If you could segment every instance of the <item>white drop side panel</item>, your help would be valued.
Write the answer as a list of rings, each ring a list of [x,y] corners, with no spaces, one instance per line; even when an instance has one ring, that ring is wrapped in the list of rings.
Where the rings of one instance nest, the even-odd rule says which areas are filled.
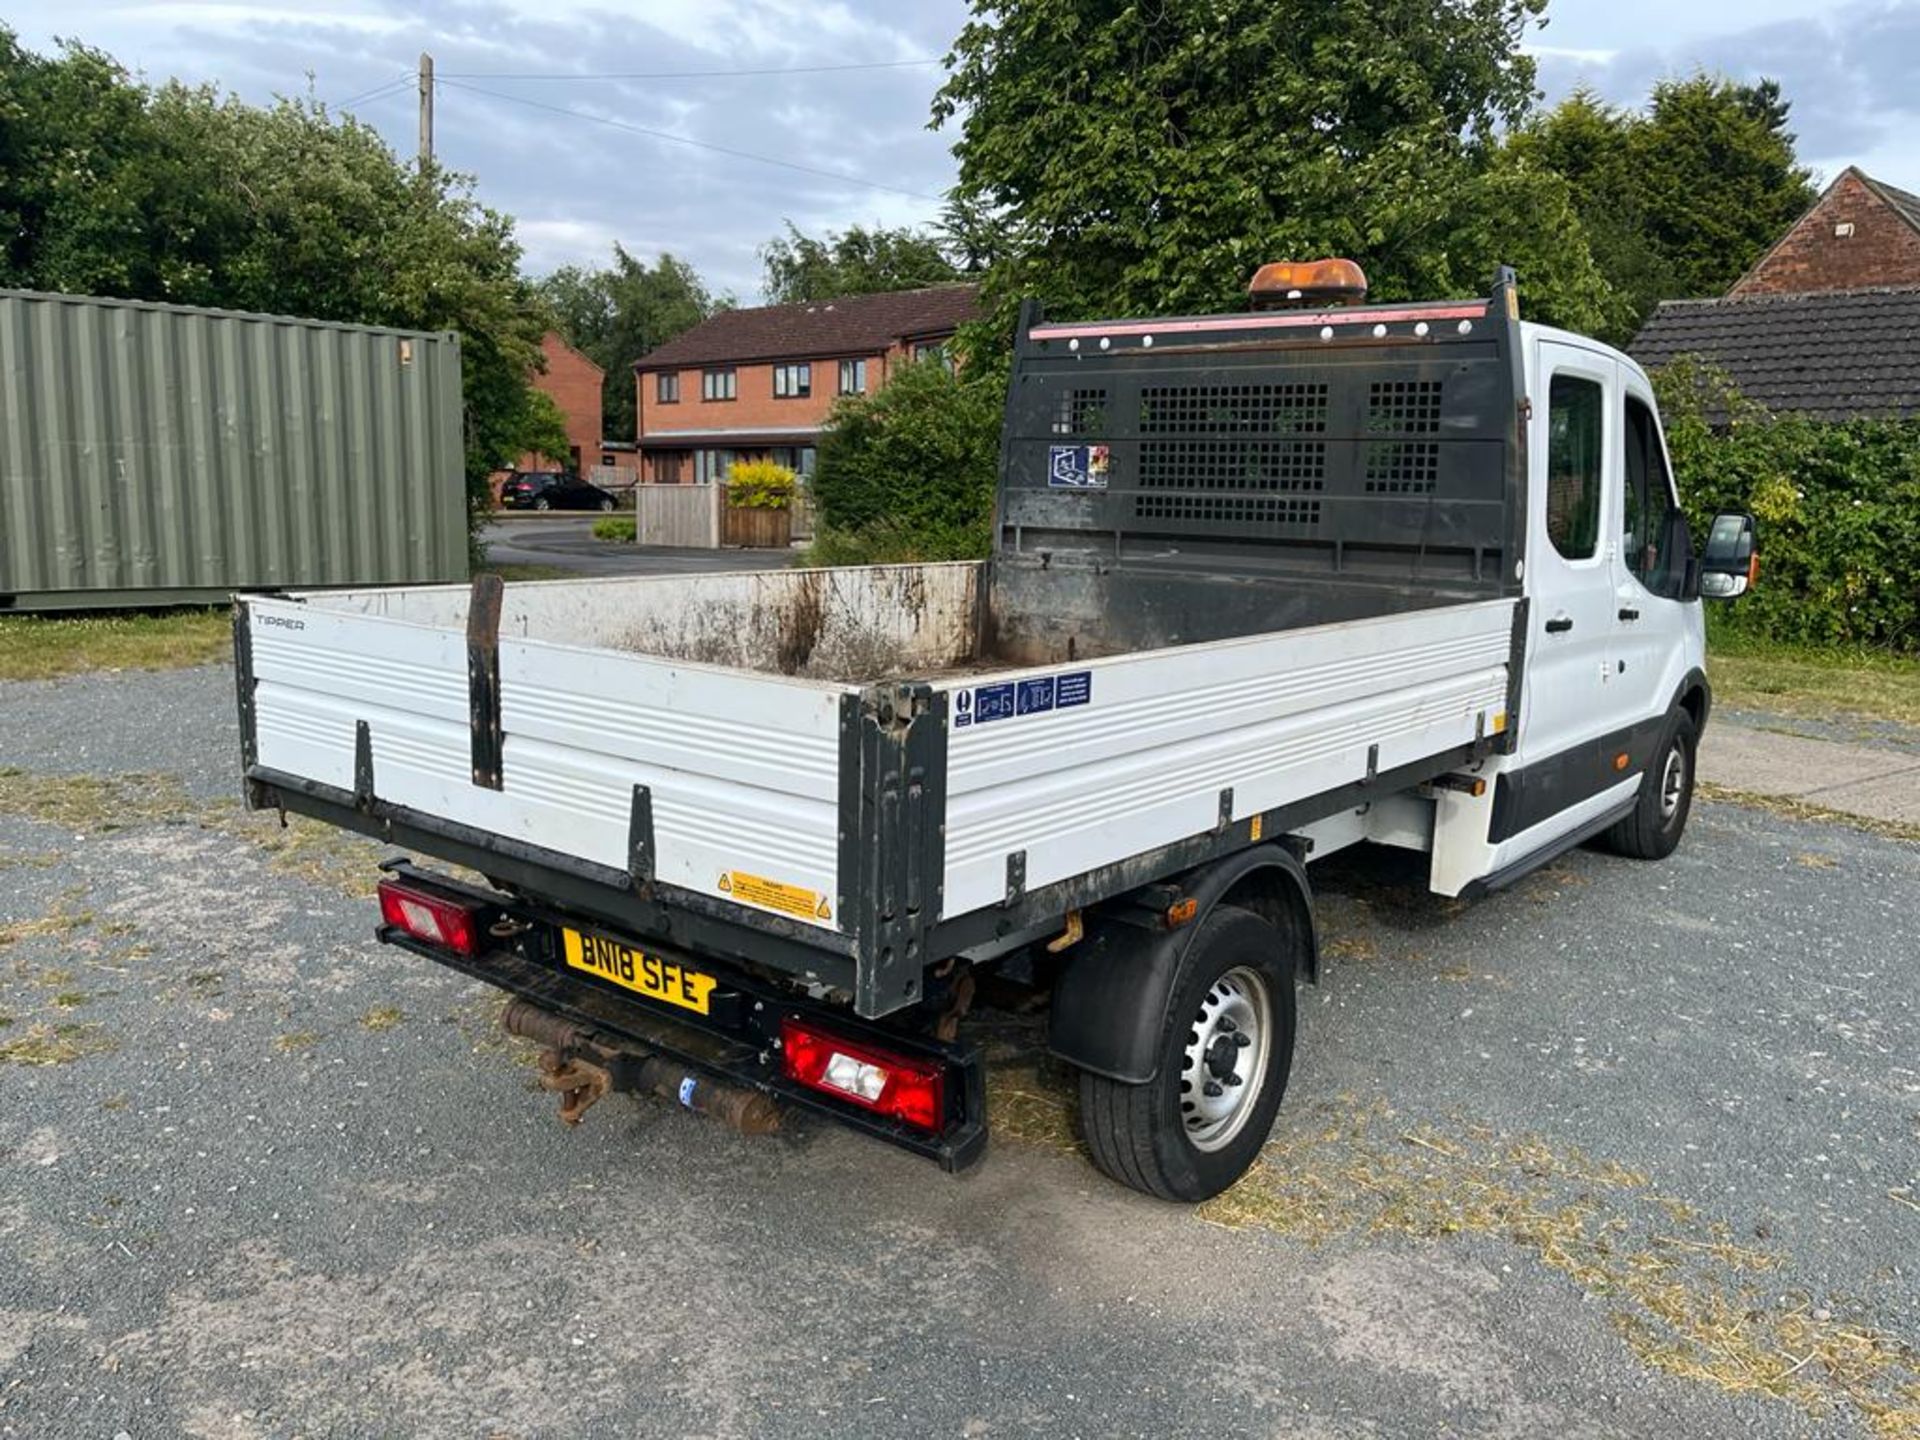
[[[950,917],[1003,900],[1008,855],[1025,851],[1025,884],[1031,889],[1130,858],[1216,827],[1222,790],[1232,788],[1235,820],[1293,803],[1366,778],[1370,746],[1383,773],[1466,744],[1504,724],[1514,604],[1504,599],[971,679],[948,686],[950,715],[998,709],[979,702],[980,691],[1031,677],[1045,694],[1064,693],[1063,676],[1086,687],[1086,702],[959,723],[950,731],[943,913]]]
[[[839,707],[848,687],[529,640],[500,641],[504,790],[473,785],[464,632],[257,598],[250,605],[259,763],[347,791],[354,787],[355,722],[368,722],[377,798],[618,870],[626,869],[633,785],[648,786],[653,815],[657,879],[721,898],[736,899],[721,877],[739,872],[837,898]],[[837,927],[837,903],[815,925]]]

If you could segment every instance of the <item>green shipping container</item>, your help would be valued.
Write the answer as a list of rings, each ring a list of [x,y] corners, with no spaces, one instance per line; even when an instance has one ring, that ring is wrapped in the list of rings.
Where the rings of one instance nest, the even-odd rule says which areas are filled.
[[[78,296],[0,290],[0,609],[52,609],[215,602],[237,589],[456,582],[468,573],[458,336]]]

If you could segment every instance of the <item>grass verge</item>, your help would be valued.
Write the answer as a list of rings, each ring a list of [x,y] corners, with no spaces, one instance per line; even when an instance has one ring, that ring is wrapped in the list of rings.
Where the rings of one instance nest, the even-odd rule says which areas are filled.
[[[499,575],[505,582],[539,581],[578,578],[577,572],[554,566],[534,564],[489,564],[478,567],[478,570]]]
[[[1759,641],[1716,629],[1710,638],[1708,670],[1717,706],[1766,711],[1822,719],[1854,717],[1920,727],[1920,659],[1864,650],[1825,650]]]
[[[163,670],[206,664],[230,657],[232,645],[230,611],[223,609],[182,609],[163,613],[122,613],[75,616],[0,616],[0,680],[38,680],[94,671],[128,669]]]

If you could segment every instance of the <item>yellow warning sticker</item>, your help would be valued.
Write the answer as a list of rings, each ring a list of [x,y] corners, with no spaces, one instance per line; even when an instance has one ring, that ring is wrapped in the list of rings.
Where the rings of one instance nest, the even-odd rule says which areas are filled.
[[[738,871],[728,871],[720,876],[718,883],[720,891],[743,903],[808,920],[832,920],[831,908],[825,895],[805,888]]]

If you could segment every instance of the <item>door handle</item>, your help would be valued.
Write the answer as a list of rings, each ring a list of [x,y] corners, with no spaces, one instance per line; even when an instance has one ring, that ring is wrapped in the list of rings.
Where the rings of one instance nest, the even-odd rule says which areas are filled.
[[[1566,633],[1573,628],[1573,620],[1568,617],[1560,617],[1547,620],[1544,628],[1548,634]]]
[[[1640,617],[1640,610],[1633,608],[1621,608],[1618,612],[1618,620],[1625,622],[1637,621]]]

